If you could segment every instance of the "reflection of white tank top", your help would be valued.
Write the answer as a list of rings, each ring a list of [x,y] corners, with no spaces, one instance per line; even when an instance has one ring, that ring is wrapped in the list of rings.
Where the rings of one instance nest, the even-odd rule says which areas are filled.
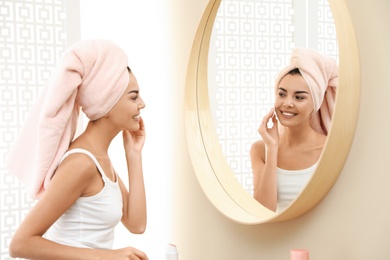
[[[286,170],[279,168],[277,168],[278,197],[278,201],[277,212],[280,212],[289,206],[298,196],[304,188],[312,176],[317,166],[317,163],[312,166],[306,169],[298,170]]]
[[[62,160],[70,154],[77,153],[82,153],[88,155],[95,163],[101,175],[104,182],[104,186],[100,192],[94,195],[87,197],[79,197],[73,205],[52,225],[47,234],[47,238],[58,243],[76,247],[102,249],[111,249],[114,238],[114,229],[122,217],[122,198],[117,175],[116,182],[111,181],[106,175],[95,157],[88,151],[81,149],[74,149],[69,151],[63,156]],[[69,171],[69,179],[73,176]]]

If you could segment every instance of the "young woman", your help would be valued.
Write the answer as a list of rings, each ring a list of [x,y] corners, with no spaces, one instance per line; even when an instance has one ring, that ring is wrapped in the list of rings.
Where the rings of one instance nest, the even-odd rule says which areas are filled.
[[[115,226],[120,220],[131,233],[143,233],[146,227],[146,204],[141,155],[145,139],[145,127],[139,112],[145,107],[136,78],[127,66],[127,58],[123,51],[111,42],[103,40],[88,40],[74,44],[63,56],[56,72],[25,124],[15,148],[9,158],[9,169],[25,183],[31,195],[40,199],[26,217],[14,235],[10,245],[10,256],[31,259],[143,259],[148,259],[145,253],[133,247],[112,250]],[[128,170],[128,190],[115,170],[108,155],[108,148],[114,137],[122,131],[123,141]],[[78,113],[80,106],[90,119],[85,131],[73,141],[73,137]],[[35,142],[25,142],[31,135],[30,131],[39,139]],[[17,158],[26,158],[26,165],[17,164]]]
[[[275,88],[276,95],[274,107],[263,119],[258,130],[262,138],[252,145],[250,153],[253,173],[254,187],[254,198],[264,206],[273,211],[280,211],[286,208],[299,194],[310,179],[316,167],[326,140],[326,135],[330,125],[330,119],[332,111],[335,89],[337,82],[338,69],[335,61],[329,57],[324,56],[310,49],[295,49],[290,63],[277,77]]]

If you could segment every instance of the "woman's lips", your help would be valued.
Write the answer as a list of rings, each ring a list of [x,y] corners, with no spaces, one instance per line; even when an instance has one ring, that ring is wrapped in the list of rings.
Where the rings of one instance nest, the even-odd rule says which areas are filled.
[[[297,115],[298,114],[286,111],[280,111],[283,116],[288,117],[293,117]]]

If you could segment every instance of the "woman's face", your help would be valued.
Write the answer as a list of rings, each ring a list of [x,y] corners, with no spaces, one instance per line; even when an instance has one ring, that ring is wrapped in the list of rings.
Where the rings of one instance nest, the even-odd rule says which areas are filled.
[[[132,72],[130,72],[130,77],[129,82],[127,88],[124,93],[117,102],[107,115],[111,122],[117,126],[122,130],[135,131],[139,129],[140,115],[140,111],[146,106],[140,95],[139,87],[136,79]]]
[[[276,93],[275,104],[275,108],[276,114],[281,124],[285,126],[296,126],[304,124],[309,123],[314,107],[312,96],[308,86],[306,82],[303,77],[299,74],[288,74],[282,78],[280,82]]]

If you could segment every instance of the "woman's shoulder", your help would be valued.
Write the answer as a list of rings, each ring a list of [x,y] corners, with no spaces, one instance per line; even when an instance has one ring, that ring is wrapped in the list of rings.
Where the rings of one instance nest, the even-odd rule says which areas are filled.
[[[96,171],[96,165],[93,159],[87,154],[89,153],[69,150],[65,155],[63,159],[58,168],[58,170],[75,173],[77,173],[83,176],[79,176],[79,177],[88,178],[93,177]]]
[[[79,196],[83,196],[86,192],[91,183],[95,183],[96,178],[98,170],[94,162],[87,154],[79,153],[72,153],[66,155],[58,166],[52,178],[50,186],[52,191],[55,192],[57,191],[62,192],[65,190],[68,192],[73,192]]]
[[[258,140],[253,143],[252,143],[250,151],[251,156],[255,156],[258,157],[260,155],[264,155],[265,148],[265,144],[263,140],[259,139],[261,140]]]
[[[316,132],[316,134],[314,138],[312,144],[313,142],[314,149],[321,149],[322,151],[324,144],[325,146],[325,144],[327,137],[326,135]]]

